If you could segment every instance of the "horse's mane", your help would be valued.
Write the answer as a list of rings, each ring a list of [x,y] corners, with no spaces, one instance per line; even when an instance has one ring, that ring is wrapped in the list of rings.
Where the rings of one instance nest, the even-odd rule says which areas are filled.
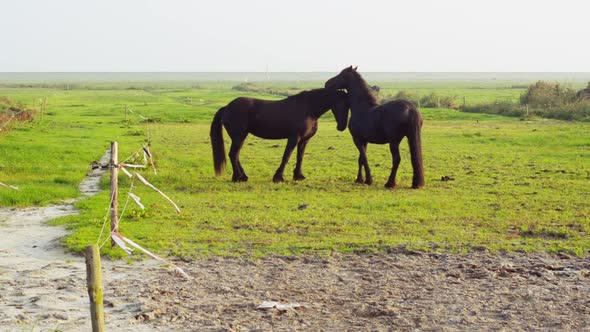
[[[376,96],[373,93],[371,88],[358,72],[354,71],[353,70],[353,74],[362,94],[363,95],[361,96],[366,98],[366,100],[360,100],[360,101],[369,103],[370,107],[378,105],[378,101]]]
[[[287,100],[288,99],[292,99],[293,100],[297,99],[310,98],[317,98],[317,97],[326,95],[326,89],[322,88],[317,88],[319,89],[315,89],[302,91],[294,95],[288,96]]]

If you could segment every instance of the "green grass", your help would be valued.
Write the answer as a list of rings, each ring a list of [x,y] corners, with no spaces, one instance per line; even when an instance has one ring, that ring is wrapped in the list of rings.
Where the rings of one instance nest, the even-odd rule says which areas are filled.
[[[77,186],[92,160],[98,160],[113,139],[119,142],[121,160],[138,149],[150,134],[158,175],[146,169],[142,174],[179,204],[183,212],[177,214],[169,203],[151,189],[136,183],[133,192],[141,197],[147,208],[144,212],[130,202],[120,226],[120,232],[154,252],[188,258],[208,255],[263,255],[387,250],[401,246],[424,250],[467,251],[482,247],[490,250],[566,252],[582,255],[589,251],[590,189],[590,149],[589,124],[546,120],[525,121],[492,115],[464,113],[443,109],[424,109],[423,145],[427,185],[421,190],[411,190],[411,169],[407,144],[402,142],[402,161],[398,175],[399,189],[383,189],[391,166],[391,157],[387,146],[369,145],[369,160],[375,180],[373,187],[355,184],[358,155],[348,132],[337,132],[330,116],[321,119],[319,133],[310,141],[303,168],[307,181],[273,184],[271,178],[280,161],[285,141],[264,140],[249,136],[241,155],[243,165],[250,179],[247,183],[231,184],[231,169],[218,179],[214,176],[208,134],[210,121],[215,111],[241,93],[222,88],[205,86],[198,89],[108,90],[81,90],[5,89],[1,93],[24,103],[35,98],[49,97],[48,114],[41,123],[17,126],[7,135],[0,136],[0,181],[21,187],[19,192],[0,187],[0,206],[44,205],[77,196]],[[72,232],[65,242],[69,249],[80,251],[88,244],[96,242],[108,206],[109,194],[105,191],[97,196],[78,202],[82,214],[61,219],[54,223],[66,225]],[[120,176],[121,207],[130,184],[128,178]],[[473,90],[488,96],[504,97],[494,88]],[[124,104],[135,111],[129,123],[124,123]],[[114,257],[123,256],[122,251],[104,247],[104,252]],[[295,161],[294,155],[284,174],[289,180]],[[142,122],[137,114],[153,119],[150,123]],[[453,177],[453,181],[440,181],[443,176]],[[108,187],[106,177],[102,187]]]

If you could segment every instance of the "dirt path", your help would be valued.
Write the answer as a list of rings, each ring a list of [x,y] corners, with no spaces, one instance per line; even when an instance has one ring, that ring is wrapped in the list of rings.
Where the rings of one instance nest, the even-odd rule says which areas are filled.
[[[46,331],[50,330],[71,331],[90,330],[88,297],[85,287],[85,265],[83,257],[66,253],[60,245],[60,239],[68,233],[63,228],[46,226],[48,220],[78,213],[73,206],[75,199],[56,206],[20,209],[0,209],[0,230],[2,237],[0,244],[0,331]],[[121,301],[120,307],[109,310],[110,320],[108,326],[112,331],[142,331],[127,319],[137,305],[131,301]],[[128,275],[132,278],[142,279],[140,274],[150,267],[146,264],[130,267],[121,262],[114,263],[106,261],[104,268],[104,277],[108,280],[114,280]],[[104,172],[96,169],[80,184],[81,198],[94,195],[99,191],[99,181]],[[100,163],[108,163],[109,155],[105,154]],[[107,298],[118,299],[107,291]],[[147,327],[143,330],[151,330]]]
[[[327,257],[269,258],[257,260],[215,258],[180,264],[194,279],[186,280],[151,260],[131,265],[103,260],[103,279],[105,294],[107,331],[322,331],[398,330],[441,331],[505,330],[544,331],[590,331],[590,258],[578,258],[561,255],[472,253],[461,255],[394,252],[385,254],[335,254]],[[58,240],[66,234],[63,229],[44,225],[48,219],[76,213],[71,202],[58,206],[17,210],[0,209],[0,230],[3,236],[0,245],[0,331],[90,331],[84,259],[64,252]],[[80,187],[85,196],[97,193],[100,173],[94,173]],[[301,304],[298,309],[256,309],[264,301]]]

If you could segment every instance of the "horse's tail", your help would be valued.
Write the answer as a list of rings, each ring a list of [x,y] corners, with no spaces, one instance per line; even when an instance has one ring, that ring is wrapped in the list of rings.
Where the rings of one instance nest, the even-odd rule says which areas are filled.
[[[221,175],[225,166],[226,162],[224,142],[223,138],[222,121],[222,117],[225,107],[221,107],[216,113],[211,124],[210,132],[210,136],[213,154],[214,167],[216,175]]]
[[[408,134],[408,139],[413,169],[413,175],[412,188],[419,188],[425,185],[422,154],[421,139],[421,131],[423,120],[421,114],[415,107],[410,110],[410,126]]]

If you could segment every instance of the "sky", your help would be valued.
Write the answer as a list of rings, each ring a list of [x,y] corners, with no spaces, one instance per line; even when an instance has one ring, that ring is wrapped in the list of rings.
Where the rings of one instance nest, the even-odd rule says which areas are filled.
[[[0,0],[0,72],[140,72],[144,71],[185,72],[336,72],[349,65],[358,65],[361,72],[590,72],[590,0],[535,1],[523,0],[364,0],[360,1],[336,0],[235,0],[198,1],[180,0]]]

